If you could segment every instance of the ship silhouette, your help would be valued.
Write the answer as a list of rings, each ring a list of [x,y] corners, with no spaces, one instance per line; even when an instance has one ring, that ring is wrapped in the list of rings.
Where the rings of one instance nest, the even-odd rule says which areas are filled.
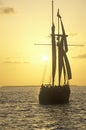
[[[66,35],[63,23],[62,18],[59,12],[59,8],[57,13],[58,23],[58,34],[55,33],[54,15],[53,13],[54,7],[54,1],[52,0],[52,19],[51,36],[51,41],[52,45],[51,43],[52,49],[52,79],[51,84],[42,84],[40,89],[39,98],[39,103],[42,104],[48,105],[49,104],[60,104],[67,103],[69,102],[70,94],[71,91],[70,90],[69,80],[72,79],[71,69],[67,55],[68,50],[67,37],[69,35]],[[56,70],[58,70],[58,74],[57,77],[58,83],[56,86],[55,82]],[[61,79],[63,75],[63,84],[61,84]],[[58,49],[58,55],[56,55],[57,53],[56,54],[56,49]],[[58,58],[58,62],[57,60]]]

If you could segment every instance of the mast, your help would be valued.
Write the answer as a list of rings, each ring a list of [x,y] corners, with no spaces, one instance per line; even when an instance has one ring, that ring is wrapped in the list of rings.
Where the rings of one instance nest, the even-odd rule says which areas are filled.
[[[58,86],[60,86],[60,70],[59,72],[60,66],[60,61],[59,48],[59,39],[60,41],[59,36],[59,15],[58,18],[58,44],[57,42],[58,46],[57,44],[58,48]],[[59,8],[58,10],[58,16],[59,14]]]
[[[54,25],[53,15],[54,11],[53,10],[53,0],[52,1],[52,29],[51,27],[52,35],[51,33],[52,41],[52,86],[54,86],[54,82],[53,69],[53,23]]]
[[[54,5],[53,7],[54,1],[52,0],[52,25],[51,30],[52,34],[51,32],[52,45],[52,86],[54,86],[54,80],[56,68],[56,50],[55,37],[55,32],[54,19]]]
[[[53,7],[54,1],[52,0],[52,26],[54,23],[54,5]]]
[[[58,20],[58,36],[57,34],[58,38],[58,44],[57,42],[58,50],[58,84],[60,87],[60,83],[62,72],[63,69],[64,79],[64,83],[66,83],[66,75],[68,78],[68,80],[72,78],[70,65],[66,54],[68,52],[67,37],[69,35],[66,35],[65,31],[61,17],[59,13],[59,8],[58,10],[58,14],[57,12]],[[60,21],[61,25],[62,34],[59,34],[60,29],[59,31],[60,27],[59,23]]]

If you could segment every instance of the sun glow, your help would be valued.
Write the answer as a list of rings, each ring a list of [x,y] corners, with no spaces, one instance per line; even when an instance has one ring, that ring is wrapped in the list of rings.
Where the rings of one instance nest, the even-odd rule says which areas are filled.
[[[44,55],[43,54],[42,59],[43,61],[47,61],[48,60],[48,56]]]

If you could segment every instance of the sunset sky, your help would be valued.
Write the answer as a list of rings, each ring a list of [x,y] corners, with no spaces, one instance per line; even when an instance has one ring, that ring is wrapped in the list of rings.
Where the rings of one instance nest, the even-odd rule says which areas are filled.
[[[50,78],[51,71],[50,56],[51,46],[38,46],[34,45],[35,43],[44,44],[51,43],[50,35],[51,31],[51,1],[53,0],[0,0],[0,86],[5,85],[40,85],[44,79],[44,75],[49,78],[45,78],[45,82],[49,81],[51,77]],[[68,57],[69,59],[72,71],[72,79],[69,84],[76,85],[86,85],[86,0],[54,0],[54,19],[57,30],[58,25],[57,24],[57,16],[56,16],[58,8],[60,9],[60,13],[62,17],[66,32],[69,35],[68,40],[68,44],[82,44],[85,46],[83,47],[69,47]],[[46,69],[46,74],[45,72]]]

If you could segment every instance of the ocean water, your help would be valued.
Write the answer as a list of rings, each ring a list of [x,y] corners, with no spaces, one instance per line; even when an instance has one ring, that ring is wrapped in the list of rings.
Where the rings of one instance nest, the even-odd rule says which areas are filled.
[[[79,87],[75,86],[77,87],[71,87],[71,95],[69,104],[61,105],[40,105],[38,101],[39,87],[1,87],[0,90],[0,130],[86,130],[86,87]]]

